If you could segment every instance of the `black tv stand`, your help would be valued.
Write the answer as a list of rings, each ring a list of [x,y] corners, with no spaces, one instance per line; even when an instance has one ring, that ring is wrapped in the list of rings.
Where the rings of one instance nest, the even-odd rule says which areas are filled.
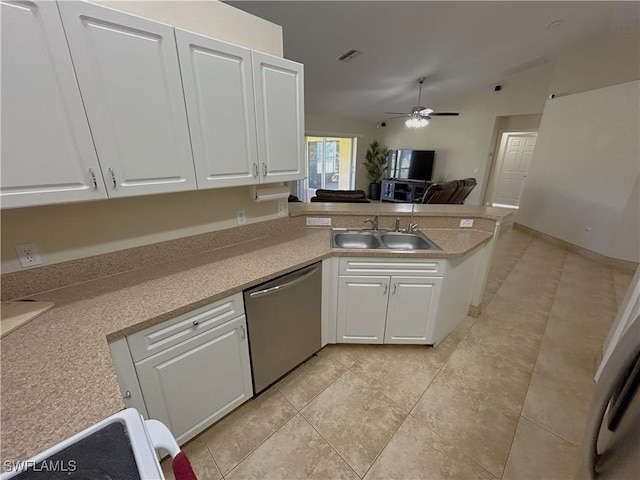
[[[432,182],[430,181],[421,181],[394,179],[382,179],[381,194],[381,201],[385,202],[404,203],[410,203],[419,202],[424,194],[427,188]]]

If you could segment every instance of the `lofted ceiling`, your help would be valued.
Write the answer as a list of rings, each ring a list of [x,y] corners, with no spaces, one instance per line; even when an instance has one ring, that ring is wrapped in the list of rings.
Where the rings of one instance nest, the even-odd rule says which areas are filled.
[[[515,75],[553,63],[561,52],[582,41],[615,30],[638,29],[640,2],[601,2],[553,1],[541,2],[507,1],[446,2],[430,1],[225,1],[231,5],[282,26],[284,38],[284,57],[305,64],[305,109],[307,113],[376,122],[386,119],[385,111],[408,112],[418,101],[418,77],[426,77],[421,104],[436,110],[456,110],[456,97],[468,92],[493,87]],[[361,54],[345,62],[338,61],[337,57],[352,49],[361,50]]]

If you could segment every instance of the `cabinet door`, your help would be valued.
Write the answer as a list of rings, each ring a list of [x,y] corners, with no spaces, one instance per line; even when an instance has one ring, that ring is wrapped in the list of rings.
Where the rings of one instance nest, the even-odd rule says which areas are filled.
[[[431,333],[437,310],[442,278],[421,278],[401,277],[393,276],[391,280],[384,343],[433,344]]]
[[[304,161],[304,98],[303,65],[277,57],[257,52],[252,52],[255,96],[257,119],[258,143],[261,182],[266,183],[304,179],[305,174]]]
[[[360,277],[352,277],[340,276],[338,290],[337,343],[383,343],[389,285],[389,277],[366,276]]]
[[[172,27],[107,8],[83,2],[60,2],[59,7],[102,170],[110,197],[118,197],[196,189],[196,183],[174,33]]]
[[[258,183],[258,162],[252,75],[250,50],[182,30],[175,30],[181,69],[198,185],[198,189],[253,184]]]
[[[0,193],[3,207],[16,207],[106,198],[106,194],[64,33],[55,2],[12,2],[2,1],[0,9],[2,46],[1,111],[2,122],[1,141],[2,171]]]
[[[252,389],[245,316],[241,316],[182,343],[169,348],[136,364],[136,368],[148,413],[150,418],[158,419],[167,425],[179,443],[186,441],[247,400],[252,396]]]

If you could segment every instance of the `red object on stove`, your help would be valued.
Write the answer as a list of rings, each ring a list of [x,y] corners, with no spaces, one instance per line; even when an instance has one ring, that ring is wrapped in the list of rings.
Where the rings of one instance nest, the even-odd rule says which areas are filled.
[[[189,460],[186,454],[182,450],[172,459],[172,467],[174,475],[176,480],[198,480],[193,470]]]

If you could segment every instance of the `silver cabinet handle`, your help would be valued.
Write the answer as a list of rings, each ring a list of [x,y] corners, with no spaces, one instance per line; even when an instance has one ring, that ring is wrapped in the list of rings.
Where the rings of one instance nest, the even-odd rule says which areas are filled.
[[[195,320],[192,322],[193,326],[197,326],[199,325],[199,321]]]
[[[388,284],[385,284],[384,287],[383,295],[386,295],[388,290]]]
[[[112,180],[114,190],[116,187],[117,189],[117,183],[116,179],[115,174],[112,168],[109,168],[110,175]]]
[[[98,187],[96,178],[94,172],[92,168],[89,168],[89,171],[93,185],[93,187],[96,191]]]
[[[131,399],[132,395],[130,391],[128,390],[126,391],[125,391],[122,397],[122,398],[126,400]]]
[[[395,295],[397,290],[397,285],[395,282],[393,285],[393,293],[391,294]]]
[[[239,327],[241,328],[241,337],[243,340],[246,336],[245,326],[244,328],[244,326]]]
[[[259,173],[258,164],[254,162],[253,164],[254,174],[253,176],[256,178],[258,177]]]
[[[263,176],[266,177],[267,175],[267,164],[265,163],[263,163]]]

